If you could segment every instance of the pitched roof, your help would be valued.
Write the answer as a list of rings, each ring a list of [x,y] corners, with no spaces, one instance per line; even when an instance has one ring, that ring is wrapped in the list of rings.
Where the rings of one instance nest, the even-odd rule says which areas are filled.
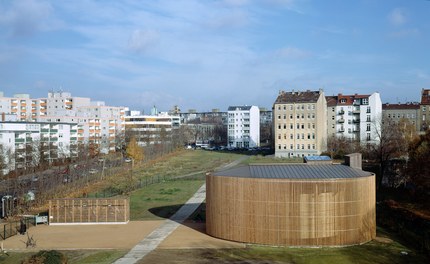
[[[319,91],[312,91],[306,90],[308,91],[287,92],[281,91],[276,100],[275,103],[313,103],[317,102],[320,96],[321,92]]]
[[[214,176],[222,176],[233,177],[248,178],[291,179],[323,179],[350,178],[365,177],[373,175],[372,173],[350,167],[345,165],[333,164],[318,164],[314,165],[306,164],[262,164],[260,165],[252,165],[239,167],[219,172],[213,173]]]
[[[385,103],[387,104],[383,104],[382,107],[383,110],[418,110],[420,106],[419,105],[418,103],[414,103],[398,104],[393,104]]]

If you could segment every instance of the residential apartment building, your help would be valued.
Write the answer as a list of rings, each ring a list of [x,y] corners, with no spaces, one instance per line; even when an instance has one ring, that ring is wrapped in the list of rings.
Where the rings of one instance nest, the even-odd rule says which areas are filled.
[[[15,115],[17,121],[55,122],[78,123],[78,128],[79,134],[78,138],[79,142],[85,144],[92,143],[97,145],[97,152],[106,153],[115,151],[116,141],[123,140],[125,131],[125,111],[124,107],[119,107],[105,106],[104,102],[91,102],[90,98],[80,97],[74,97],[68,92],[59,91],[57,92],[52,91],[48,93],[48,98],[31,99],[28,94],[17,94],[10,98],[2,96],[5,94],[0,93],[0,113],[3,116]]]
[[[3,173],[5,174],[12,170],[29,168],[37,166],[41,161],[45,161],[51,163],[61,159],[77,157],[77,124],[68,123],[26,122],[0,122],[0,139]]]
[[[137,141],[140,146],[146,146],[150,144],[156,144],[168,141],[170,142],[172,133],[174,129],[178,129],[180,126],[180,116],[170,116],[166,114],[160,114],[158,115],[135,115],[125,116],[125,132],[127,138],[135,137]]]
[[[249,148],[256,147],[260,146],[260,109],[256,106],[230,106],[228,109],[228,146],[238,148]]]
[[[419,114],[419,131],[423,132],[429,129],[430,127],[430,89],[425,89],[423,88],[421,92],[421,98]]]
[[[290,92],[280,91],[280,92],[273,106],[274,141],[275,153],[275,157],[300,157],[317,155],[326,150],[327,132],[327,103],[322,88],[318,91],[294,91]]]
[[[90,98],[80,97],[72,97],[71,93],[67,92],[60,91],[56,92],[53,91],[48,93],[47,104],[47,116],[53,116],[57,115],[64,110],[77,110],[77,108],[91,105],[91,101]]]
[[[398,122],[401,120],[406,120],[413,124],[417,132],[418,131],[420,130],[419,120],[420,106],[421,105],[417,102],[411,102],[413,103],[397,104],[391,104],[387,103],[382,105],[382,115],[384,119],[387,118],[392,120],[396,122]]]
[[[376,92],[370,95],[345,95],[339,94],[336,96],[326,96],[327,108],[328,136],[343,137],[352,140],[369,143],[376,142],[381,129],[382,105],[379,93]]]

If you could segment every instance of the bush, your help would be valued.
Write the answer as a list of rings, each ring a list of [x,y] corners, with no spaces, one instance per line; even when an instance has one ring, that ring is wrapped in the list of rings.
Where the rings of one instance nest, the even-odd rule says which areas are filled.
[[[66,256],[62,253],[55,250],[47,251],[42,250],[44,251],[40,251],[34,255],[27,259],[22,262],[24,264],[67,264],[67,260]]]

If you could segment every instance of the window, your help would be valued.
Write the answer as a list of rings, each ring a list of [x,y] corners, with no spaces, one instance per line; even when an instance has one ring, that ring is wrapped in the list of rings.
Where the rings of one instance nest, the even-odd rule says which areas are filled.
[[[300,129],[300,124],[297,124],[297,129]]]
[[[288,146],[284,145],[284,149],[287,149],[287,147]]]
[[[309,143],[307,146],[307,149],[311,149],[311,147]]]
[[[281,138],[281,134],[279,134],[278,137],[279,141]]]
[[[369,122],[371,122],[371,118],[370,115],[367,115],[366,121]]]
[[[290,129],[293,129],[293,124],[290,124]]]
[[[368,98],[363,98],[362,100],[362,104],[367,105],[368,103]]]
[[[297,149],[300,149],[300,144],[297,144]]]
[[[278,105],[278,110],[281,110],[281,106]]]
[[[284,139],[287,139],[287,134],[284,134]]]
[[[304,138],[304,134],[302,132],[301,137],[303,140]]]
[[[279,129],[281,129],[281,125],[279,123],[278,128]]]
[[[278,114],[278,120],[282,119],[281,118],[280,114],[279,116]]]
[[[284,124],[283,128],[286,129],[286,124]]]
[[[367,133],[366,138],[367,141],[370,141],[371,139],[370,133]]]
[[[290,148],[292,151],[293,147],[293,144],[290,144]]]
[[[368,106],[366,112],[367,113],[371,113],[371,109],[370,106]]]
[[[371,124],[367,124],[366,131],[370,131],[371,130],[370,125]]]
[[[305,127],[304,123],[302,123],[301,126],[302,129],[306,128]]]
[[[346,103],[346,99],[342,98],[340,101],[340,103],[343,103],[341,104]]]
[[[316,134],[312,133],[312,139],[315,139],[315,135]]]
[[[286,119],[286,115],[285,114],[283,115],[284,119]]]
[[[293,114],[290,114],[290,119],[293,119]]]
[[[284,105],[283,108],[283,110],[286,110],[286,105]]]
[[[311,137],[309,132],[307,135],[307,139],[310,139]]]
[[[302,144],[302,149],[306,149],[304,147],[304,144]]]
[[[281,149],[281,145],[278,145],[278,149]]]
[[[293,134],[290,134],[290,139],[293,139]]]
[[[300,139],[300,134],[297,134],[297,139]]]

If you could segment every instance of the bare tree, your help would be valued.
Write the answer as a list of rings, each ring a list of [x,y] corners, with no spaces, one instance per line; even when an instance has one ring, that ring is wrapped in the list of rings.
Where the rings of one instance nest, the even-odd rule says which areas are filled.
[[[383,179],[386,173],[390,160],[395,158],[399,158],[404,157],[407,152],[409,142],[403,133],[402,128],[400,123],[396,122],[391,119],[385,117],[376,122],[375,128],[376,126],[375,132],[376,138],[372,139],[376,142],[365,145],[368,151],[367,155],[377,161],[380,165],[380,172],[377,176],[376,182],[377,188],[381,187]]]

